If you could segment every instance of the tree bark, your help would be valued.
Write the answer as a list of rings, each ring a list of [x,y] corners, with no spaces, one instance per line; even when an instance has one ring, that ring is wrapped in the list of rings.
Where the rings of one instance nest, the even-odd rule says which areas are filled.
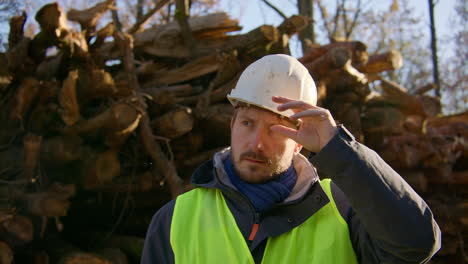
[[[152,86],[166,84],[164,85],[169,85],[182,82],[189,80],[217,71],[220,67],[220,63],[217,58],[216,54],[202,57],[192,60],[188,63],[179,68],[171,70],[163,71],[159,71],[153,76],[151,81],[144,83],[144,86]]]
[[[80,118],[80,107],[78,101],[76,89],[76,85],[78,78],[78,70],[70,71],[67,78],[63,83],[62,89],[60,90],[58,98],[62,109],[63,110],[60,112],[63,122],[69,126],[74,125]]]
[[[18,16],[15,16],[10,19],[10,30],[8,38],[8,48],[10,49],[21,41],[23,37],[24,31],[23,32],[25,21],[26,23],[27,16],[25,12],[23,11],[22,15]]]
[[[28,217],[19,215],[15,215],[15,216],[0,223],[0,233],[3,240],[13,247],[20,246],[24,245],[32,241],[33,239],[34,228],[32,222]]]
[[[10,246],[4,242],[0,241],[0,263],[5,264],[9,264],[13,263],[13,259],[14,257],[13,252]]]
[[[338,47],[342,47],[347,49],[351,52],[352,56],[352,65],[359,65],[367,63],[368,60],[367,47],[365,44],[359,41],[338,41],[332,43],[315,48],[310,49],[309,52],[299,59],[300,62],[304,63],[309,63],[326,53],[331,49]]]
[[[309,49],[311,44],[316,42],[315,37],[314,24],[315,26],[314,17],[314,1],[312,0],[298,0],[298,6],[299,14],[308,18],[309,22],[305,28],[301,31],[299,33],[299,37],[301,41],[303,55],[307,53]]]
[[[436,96],[440,98],[440,88],[439,71],[438,60],[437,51],[438,53],[437,44],[437,40],[435,26],[434,11],[434,7],[435,5],[434,0],[428,0],[429,8],[430,21],[431,43],[432,58],[433,66],[433,79],[436,86]]]
[[[121,167],[117,151],[113,150],[108,150],[101,153],[93,153],[84,161],[83,166],[82,173],[83,181],[83,185],[86,190],[91,190],[96,189],[113,181],[111,180],[121,174]]]
[[[176,0],[176,7],[175,18],[180,26],[182,35],[186,44],[189,48],[192,59],[196,56],[196,43],[192,35],[192,31],[189,24],[188,20],[190,16],[190,9],[189,0]]]
[[[179,177],[172,161],[167,159],[158,143],[156,141],[150,126],[150,120],[147,112],[145,111],[142,116],[141,122],[139,126],[139,133],[145,150],[153,160],[160,174],[165,176],[165,178],[168,182],[173,199],[184,192],[183,182]],[[129,86],[130,86],[141,108],[146,110],[146,105],[141,95],[134,65],[133,48],[133,38],[127,34],[120,34],[115,36],[120,45],[123,55],[124,67],[128,77]]]
[[[185,107],[181,107],[165,114],[152,122],[152,127],[158,136],[161,136],[166,138],[173,139],[181,136],[191,131],[194,125],[195,120],[192,114],[192,109]]]

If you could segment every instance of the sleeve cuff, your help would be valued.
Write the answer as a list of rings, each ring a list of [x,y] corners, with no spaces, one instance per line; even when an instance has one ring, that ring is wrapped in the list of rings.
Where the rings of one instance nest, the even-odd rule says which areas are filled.
[[[324,173],[329,176],[336,175],[335,171],[336,172],[340,171],[342,167],[349,157],[351,144],[356,141],[354,136],[342,125],[337,125],[338,133],[317,153],[312,153],[309,156],[309,160],[319,171]]]

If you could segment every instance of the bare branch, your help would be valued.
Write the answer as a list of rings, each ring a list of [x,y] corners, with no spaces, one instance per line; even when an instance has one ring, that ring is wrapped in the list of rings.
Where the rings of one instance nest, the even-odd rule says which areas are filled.
[[[126,32],[132,34],[133,34],[138,32],[149,20],[151,17],[169,2],[172,0],[161,0],[155,5],[156,6],[141,18],[143,19],[140,20],[133,26]]]
[[[136,20],[136,21],[140,21],[142,19],[143,15],[143,8],[144,0],[138,0],[136,8],[137,9]]]
[[[348,39],[347,37],[348,27],[347,10],[345,6],[345,4],[346,0],[342,0],[341,5],[342,12],[342,16],[343,26],[346,38],[347,41]]]
[[[279,14],[283,19],[287,19],[288,18],[282,11],[272,4],[267,0],[262,0],[263,2]]]
[[[361,0],[358,0],[358,1],[355,14],[354,15],[353,20],[349,29],[345,32],[346,34],[346,39],[349,39],[357,23],[357,21],[359,17],[361,10]]]
[[[118,14],[116,10],[114,9],[111,10],[112,16],[112,18],[117,31],[122,31],[122,25],[118,16]]]
[[[324,26],[327,31],[328,38],[331,39],[332,35],[332,31],[330,25],[327,20],[328,16],[327,12],[324,6],[322,5],[320,0],[318,1],[316,1],[316,3],[320,11],[320,12]]]
[[[331,36],[329,36],[330,39],[335,37],[335,35],[337,31],[341,9],[342,8],[339,2],[338,1],[340,0],[337,0],[337,6],[335,15],[334,20],[334,27]]]

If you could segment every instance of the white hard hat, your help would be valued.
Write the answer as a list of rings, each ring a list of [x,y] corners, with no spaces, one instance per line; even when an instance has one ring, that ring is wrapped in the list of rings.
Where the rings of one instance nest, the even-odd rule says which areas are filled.
[[[251,64],[247,67],[241,75],[235,87],[227,97],[235,108],[239,102],[257,106],[266,109],[283,116],[288,117],[295,113],[291,110],[281,112],[276,109],[278,105],[271,100],[272,96],[281,96],[296,100],[304,101],[315,106],[317,101],[317,93],[315,84],[307,69],[296,59],[288,55],[279,54],[267,55]]]

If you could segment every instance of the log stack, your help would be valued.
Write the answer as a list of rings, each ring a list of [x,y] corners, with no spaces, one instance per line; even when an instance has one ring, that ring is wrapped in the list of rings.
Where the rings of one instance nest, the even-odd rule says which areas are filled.
[[[313,48],[300,59],[309,70],[318,84],[319,104],[331,110],[337,121],[346,125],[358,140],[375,150],[428,202],[443,233],[442,248],[431,263],[464,263],[468,261],[463,243],[468,239],[467,205],[468,162],[467,158],[468,148],[468,112],[447,116],[441,116],[441,104],[439,99],[425,94],[436,86],[430,85],[409,92],[404,87],[382,77],[382,72],[395,70],[402,66],[402,57],[396,50],[380,54],[367,55],[365,45],[360,42],[335,42],[330,44]]]
[[[115,5],[114,0],[107,0],[88,9],[65,12],[55,3],[45,5],[35,16],[41,30],[32,39],[22,35],[26,14],[11,19],[8,51],[0,54],[4,66],[0,73],[0,105],[5,111],[0,112],[0,177],[2,200],[0,211],[0,250],[3,263],[138,263],[145,232],[155,211],[166,202],[191,188],[188,182],[192,171],[216,152],[229,144],[230,120],[233,110],[225,98],[246,66],[264,55],[289,52],[288,39],[307,25],[308,19],[294,15],[277,27],[264,25],[244,34],[232,34],[242,28],[223,12],[188,18],[187,22],[192,34],[191,45],[177,21],[144,29],[140,28],[144,21],[140,21],[127,33],[118,31],[112,22],[97,29],[98,20]],[[427,198],[449,239],[441,252],[441,261],[458,256],[464,241],[461,230],[466,230],[466,222],[463,186],[466,182],[466,114],[439,118],[440,106],[435,98],[420,94],[410,94],[396,84],[382,78],[379,73],[401,67],[401,56],[396,51],[368,56],[364,43],[357,41],[332,43],[314,48],[301,59],[316,80],[319,93],[319,104],[330,109],[337,120],[348,126],[358,139],[373,147],[421,193]],[[370,90],[370,86],[382,87],[379,96]],[[80,29],[70,27],[66,20],[80,23]]]
[[[468,148],[466,142],[468,134],[468,112],[447,116],[441,116],[441,105],[438,99],[421,93],[428,88],[417,89],[412,93],[408,93],[404,88],[388,80],[381,79],[382,95],[368,99],[363,117],[363,123],[367,128],[365,132],[370,144],[379,152],[382,157],[410,183],[415,190],[423,196],[431,208],[442,231],[442,248],[431,263],[466,263],[466,257],[463,244],[467,239],[467,231],[466,210],[468,174],[467,158]]]

